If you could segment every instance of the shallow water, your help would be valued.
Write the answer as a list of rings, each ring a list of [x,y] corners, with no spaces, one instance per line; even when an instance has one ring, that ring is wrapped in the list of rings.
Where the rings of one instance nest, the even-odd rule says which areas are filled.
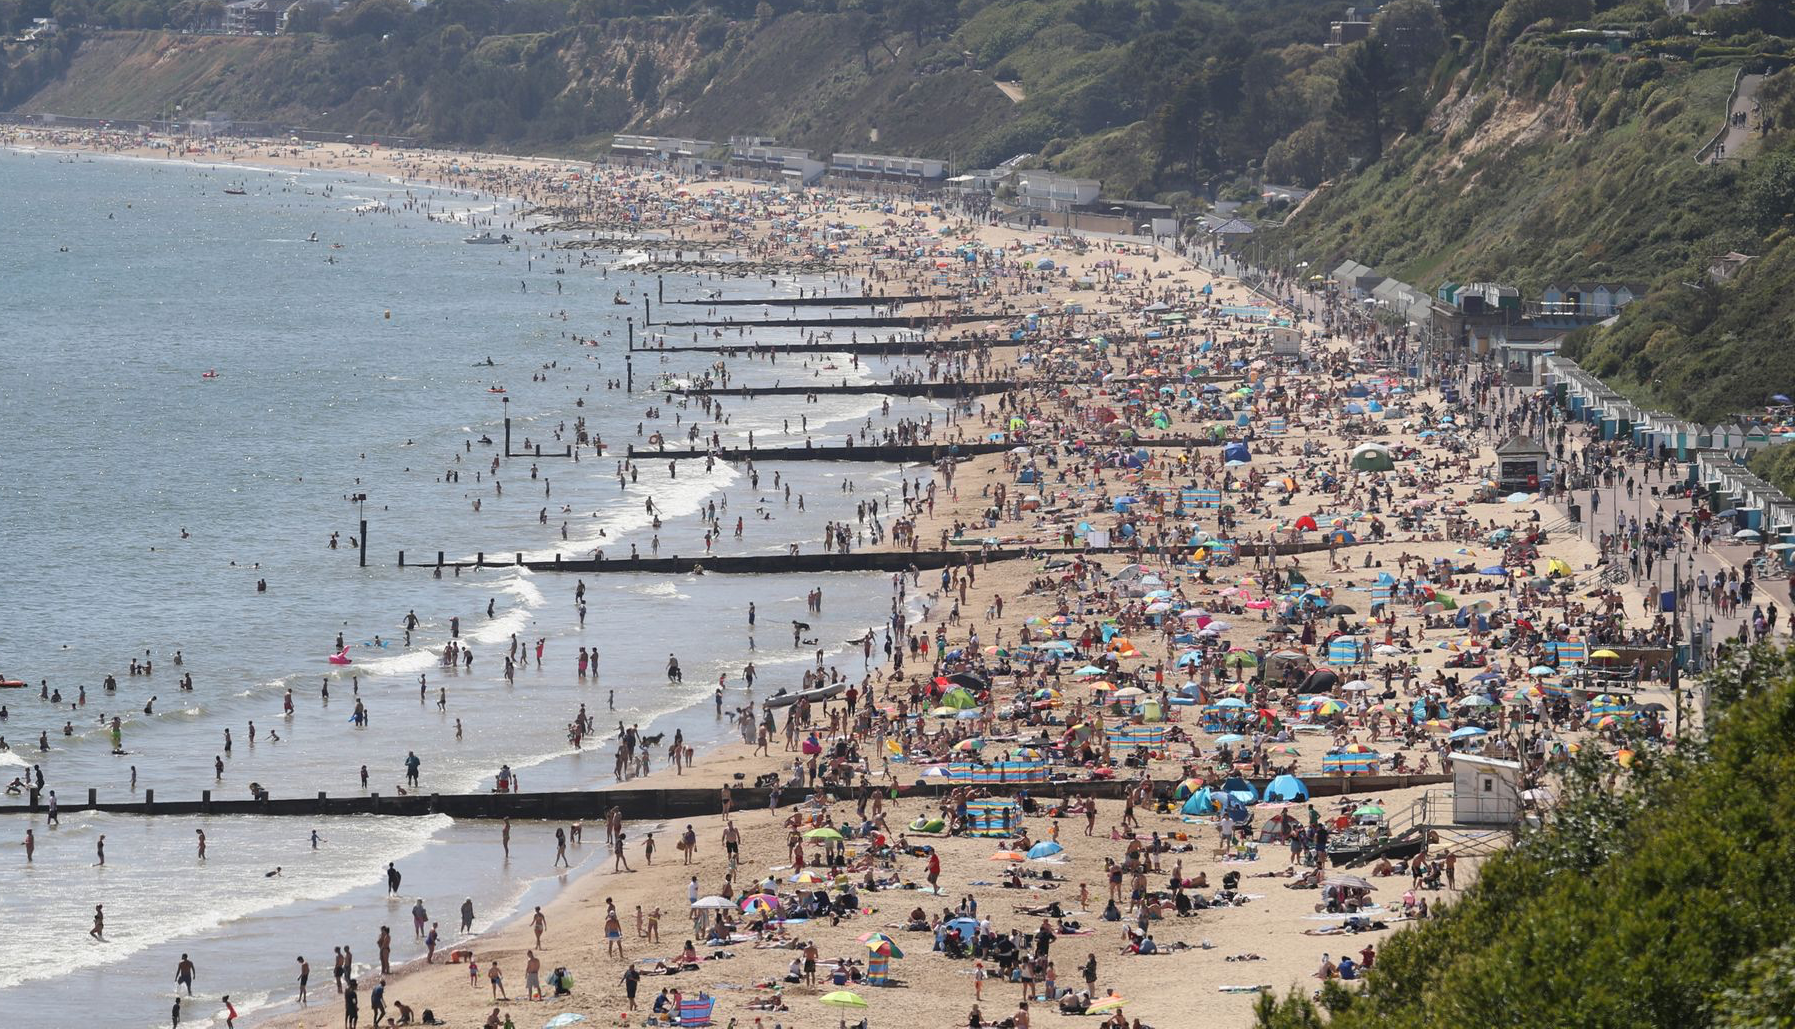
[[[8,309],[0,328],[0,402],[15,432],[0,477],[0,545],[11,566],[0,586],[0,672],[35,687],[1,692],[4,779],[38,766],[66,801],[94,788],[107,800],[152,787],[162,799],[247,796],[252,780],[278,795],[357,792],[363,764],[372,789],[391,793],[410,750],[422,757],[424,790],[485,790],[501,762],[519,771],[525,789],[572,788],[611,780],[610,749],[572,750],[564,728],[583,704],[604,728],[621,720],[710,740],[723,732],[710,701],[719,673],[730,677],[726,706],[744,703],[739,670],[754,659],[763,694],[793,682],[815,651],[790,647],[789,619],[804,619],[845,673],[859,673],[843,642],[888,618],[890,588],[881,576],[820,576],[798,580],[637,576],[589,578],[585,626],[571,602],[575,577],[490,570],[440,578],[394,562],[489,553],[651,553],[648,497],[662,509],[661,553],[702,554],[700,506],[714,499],[747,523],[742,542],[725,532],[716,553],[771,553],[795,541],[814,552],[824,521],[852,517],[859,499],[898,500],[898,469],[809,463],[762,469],[759,491],[738,467],[642,462],[637,482],[619,487],[615,459],[510,461],[495,495],[482,434],[501,440],[505,387],[518,446],[526,435],[557,451],[554,430],[580,416],[615,450],[687,412],[655,395],[606,390],[605,379],[622,378],[626,307],[610,299],[655,285],[551,251],[463,245],[468,224],[424,217],[489,210],[505,232],[511,204],[370,179],[0,151],[0,219],[13,237],[0,253]],[[36,829],[37,861],[0,860],[0,909],[11,934],[0,954],[0,1020],[55,1025],[71,1011],[106,1011],[109,1025],[167,1024],[174,961],[192,952],[208,996],[231,993],[240,1012],[290,997],[295,950],[327,981],[330,945],[345,942],[370,959],[388,860],[405,870],[407,899],[388,918],[408,957],[410,900],[449,918],[469,890],[483,919],[554,883],[542,854],[498,876],[465,876],[466,862],[496,861],[496,828],[438,819],[194,819],[67,815],[60,826],[5,814],[0,835],[9,845]],[[836,440],[869,417],[882,424],[877,398],[728,402],[724,437],[798,443],[801,413],[819,440]],[[812,373],[797,362],[735,362],[735,384],[793,382]],[[707,355],[636,356],[636,380],[701,373]],[[472,671],[438,667],[453,616],[476,657]],[[508,684],[499,673],[512,635],[546,649]],[[574,673],[577,646],[599,647],[600,674],[581,682]],[[372,538],[365,570],[348,544],[365,509]],[[668,277],[667,296],[696,296],[717,283]],[[107,943],[86,937],[94,903],[107,905]],[[931,404],[893,402],[890,417],[927,417]],[[124,755],[112,754],[104,719],[119,715]],[[665,682],[668,653],[680,655],[686,686]],[[372,716],[366,730],[347,724],[357,695]],[[823,585],[825,613],[807,614],[803,594]],[[194,829],[204,827],[211,847],[203,866],[194,858]],[[354,664],[326,663],[340,631]],[[64,694],[61,710],[37,697],[40,679]],[[884,378],[893,370],[876,363],[842,378]],[[407,611],[422,619],[409,650],[402,642]],[[128,675],[133,656],[154,661],[154,675]],[[94,868],[94,840],[107,834],[107,866]],[[756,602],[760,637],[751,641],[744,613]],[[206,1024],[206,1003],[183,1021]]]

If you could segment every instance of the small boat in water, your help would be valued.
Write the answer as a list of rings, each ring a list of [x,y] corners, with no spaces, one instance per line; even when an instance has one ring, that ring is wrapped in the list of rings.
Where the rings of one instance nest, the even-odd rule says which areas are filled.
[[[239,196],[247,195],[247,190],[241,187],[228,187],[223,191],[226,195]]]
[[[478,235],[464,237],[463,242],[467,244],[509,244],[512,238],[508,235],[494,237],[489,231]]]
[[[502,394],[506,393],[506,389],[501,386],[492,386],[487,389],[488,394]]]

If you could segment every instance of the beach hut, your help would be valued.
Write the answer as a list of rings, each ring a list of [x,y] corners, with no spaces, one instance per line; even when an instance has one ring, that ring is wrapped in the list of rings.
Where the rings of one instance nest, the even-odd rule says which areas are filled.
[[[1263,800],[1268,803],[1291,803],[1309,800],[1308,786],[1295,776],[1286,774],[1278,776],[1267,786]]]

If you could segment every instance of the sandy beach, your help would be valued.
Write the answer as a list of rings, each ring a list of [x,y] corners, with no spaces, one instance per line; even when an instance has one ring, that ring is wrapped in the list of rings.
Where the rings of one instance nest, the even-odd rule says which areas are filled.
[[[428,1011],[448,1024],[646,1024],[661,992],[715,998],[710,1021],[736,1027],[1037,1025],[1057,1017],[1064,995],[1118,1026],[1246,1025],[1257,993],[1316,988],[1320,970],[1360,981],[1386,936],[1464,890],[1503,831],[1435,835],[1398,859],[1342,869],[1329,859],[1328,836],[1395,834],[1450,802],[1451,783],[1367,793],[1348,773],[1444,773],[1454,752],[1515,763],[1530,808],[1549,805],[1552,762],[1582,747],[1621,753],[1615,717],[1652,725],[1676,702],[1655,666],[1597,657],[1603,642],[1655,619],[1650,577],[1609,579],[1603,543],[1565,522],[1561,495],[1497,489],[1495,447],[1512,434],[1552,435],[1543,405],[1465,366],[1423,365],[1417,344],[1320,295],[1290,305],[1149,243],[1083,239],[1000,227],[932,206],[821,190],[798,193],[557,160],[236,141],[192,145],[7,129],[1,144],[383,176],[500,197],[582,231],[654,233],[656,250],[722,252],[760,268],[823,266],[846,289],[945,296],[904,313],[990,315],[928,333],[975,343],[929,356],[934,381],[1009,381],[1013,387],[864,442],[1004,442],[1009,449],[916,470],[897,507],[867,511],[804,549],[964,550],[961,567],[890,576],[894,619],[863,659],[756,686],[746,724],[763,726],[764,745],[727,742],[676,770],[657,746],[653,772],[626,785],[716,789],[770,775],[787,784],[779,806],[662,825],[624,824],[625,844],[543,907],[540,939],[529,911],[480,937],[462,938],[443,914],[436,963],[369,969],[380,925],[402,933],[409,903],[398,897],[354,941],[362,1025],[376,984],[395,1024]],[[995,764],[1060,783],[1133,782],[1128,800],[1030,799],[1017,810],[980,772]],[[256,1023],[276,1027],[342,1025],[345,1001],[330,981],[329,955],[311,955],[311,1004]],[[1232,795],[1234,777],[1346,782],[1346,796]],[[511,838],[509,862],[553,863],[555,842],[540,832]],[[768,695],[841,683],[827,701],[763,709]],[[940,800],[908,793],[920,781],[955,782],[959,794]],[[606,826],[584,824],[576,848],[606,848]],[[1593,661],[1621,702],[1576,676]],[[1031,560],[981,561],[996,547],[1039,551]],[[534,958],[545,997],[528,998],[524,971]],[[1275,356],[1274,339],[1299,342],[1301,362]],[[835,990],[857,994],[865,1009],[824,1003]],[[495,213],[468,222],[498,232],[511,219]],[[1144,447],[1153,438],[1202,440],[1203,446]],[[572,978],[564,996],[547,985],[558,968]],[[640,972],[632,1007],[624,979]]]

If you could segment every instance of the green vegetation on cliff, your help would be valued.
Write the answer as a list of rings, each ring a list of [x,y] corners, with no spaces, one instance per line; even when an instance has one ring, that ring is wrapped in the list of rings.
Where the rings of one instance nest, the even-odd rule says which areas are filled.
[[[1430,1029],[1437,1026],[1580,1027],[1606,1029],[1787,1026],[1795,1003],[1795,977],[1788,972],[1795,932],[1795,820],[1787,801],[1795,787],[1795,652],[1759,649],[1740,671],[1722,671],[1711,686],[1708,736],[1660,757],[1646,750],[1627,772],[1589,751],[1559,793],[1564,799],[1547,826],[1483,865],[1478,881],[1436,919],[1394,935],[1381,947],[1363,995],[1333,987],[1323,992],[1333,1029]],[[1309,999],[1295,994],[1282,1000],[1263,998],[1257,1011],[1260,1029],[1311,1029],[1324,1023]]]
[[[345,131],[400,133],[447,145],[563,147],[623,129],[701,135],[766,134],[820,150],[875,148],[950,158],[960,167],[986,166],[1027,151],[1066,171],[1102,174],[1117,195],[1188,195],[1246,178],[1274,145],[1332,104],[1334,68],[1358,66],[1321,48],[1335,11],[1303,0],[1004,0],[798,0],[669,4],[662,0],[438,0],[415,10],[403,0],[360,0],[333,14],[308,6],[292,15],[299,31],[268,39],[116,32],[131,27],[186,28],[215,23],[221,8],[212,0],[0,0],[0,28],[41,8],[116,31],[91,36],[67,75],[12,106],[77,116],[145,117],[178,102],[187,110],[224,109],[241,118],[277,118]],[[1424,29],[1383,74],[1361,84],[1373,95],[1394,94],[1408,72],[1433,60],[1424,50],[1442,44],[1445,25],[1426,0],[1400,0],[1393,6]],[[1417,117],[1419,107],[1392,101],[1389,119]],[[1020,101],[999,90],[999,82],[1018,84]],[[1374,130],[1352,146],[1377,147]]]

